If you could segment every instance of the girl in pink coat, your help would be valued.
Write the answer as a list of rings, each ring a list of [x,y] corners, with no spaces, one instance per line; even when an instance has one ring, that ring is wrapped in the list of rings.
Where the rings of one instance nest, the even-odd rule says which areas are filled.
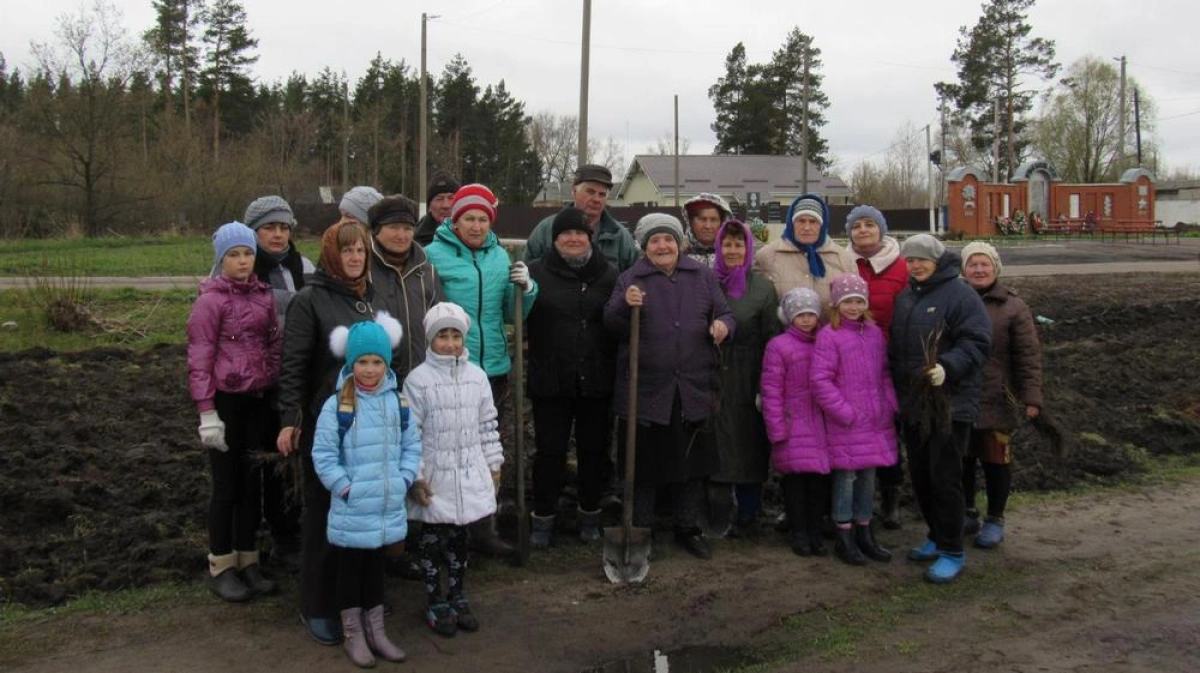
[[[866,557],[883,562],[890,561],[891,554],[876,543],[871,529],[872,501],[875,485],[875,468],[895,464],[897,448],[894,419],[898,406],[889,374],[884,333],[873,321],[868,310],[868,285],[858,274],[844,274],[832,280],[830,322],[818,334],[813,356],[812,379],[815,396],[826,420],[826,439],[833,475],[832,517],[837,526],[835,554],[848,565],[864,565]]]
[[[276,584],[262,576],[257,548],[257,530],[261,518],[259,472],[252,466],[251,453],[270,440],[270,420],[274,414],[266,393],[277,384],[281,360],[281,337],[272,289],[255,275],[256,234],[242,223],[234,222],[221,226],[212,238],[219,275],[205,280],[187,322],[189,389],[200,416],[199,437],[208,451],[213,487],[209,507],[209,568],[212,592],[226,601],[239,602],[276,591]]]
[[[781,475],[787,518],[791,528],[789,542],[793,552],[802,556],[825,556],[827,552],[822,540],[821,523],[828,499],[827,478],[830,468],[825,442],[825,424],[811,388],[810,363],[815,344],[822,302],[816,292],[806,287],[796,287],[786,294],[779,308],[779,317],[787,327],[785,332],[771,339],[765,350],[761,379],[762,411],[768,437],[772,445],[772,465]]]

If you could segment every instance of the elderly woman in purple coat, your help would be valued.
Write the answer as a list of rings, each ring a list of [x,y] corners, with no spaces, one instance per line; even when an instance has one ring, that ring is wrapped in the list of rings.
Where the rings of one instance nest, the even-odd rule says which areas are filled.
[[[703,559],[711,558],[711,548],[698,523],[704,496],[704,479],[718,469],[718,456],[712,433],[698,431],[717,408],[715,385],[718,346],[733,335],[736,324],[713,271],[680,253],[685,232],[678,218],[656,212],[641,218],[634,233],[645,255],[620,276],[604,311],[605,325],[622,340],[618,355],[618,377],[614,405],[623,423],[637,422],[634,512],[634,525],[649,527],[654,518],[656,492],[662,486],[672,500],[676,539],[690,554]],[[636,418],[628,418],[629,345],[631,308],[636,305],[642,307]]]

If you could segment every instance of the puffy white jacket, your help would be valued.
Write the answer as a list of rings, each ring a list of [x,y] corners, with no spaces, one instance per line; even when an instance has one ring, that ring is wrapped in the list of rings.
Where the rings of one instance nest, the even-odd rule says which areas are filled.
[[[489,382],[484,370],[470,362],[466,351],[459,357],[440,355],[429,349],[424,363],[413,369],[404,382],[403,391],[410,404],[411,417],[420,427],[423,447],[419,478],[425,480],[432,492],[431,504],[422,507],[413,497],[409,499],[409,519],[428,523],[466,525],[492,514],[496,511],[496,496],[490,472],[499,470],[504,458],[498,430],[498,417]]]

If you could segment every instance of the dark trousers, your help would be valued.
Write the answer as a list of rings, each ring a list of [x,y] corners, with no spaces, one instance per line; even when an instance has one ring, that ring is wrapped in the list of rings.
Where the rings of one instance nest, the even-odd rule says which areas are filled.
[[[431,605],[442,601],[441,570],[444,563],[446,567],[447,583],[446,597],[450,600],[463,596],[466,572],[469,564],[469,551],[467,527],[448,524],[435,524],[425,523],[422,527],[417,549],[418,555],[418,562],[423,572],[428,601]]]
[[[987,502],[987,516],[994,518],[1003,518],[1011,487],[1011,466],[1007,464],[997,464],[980,461],[975,456],[968,456],[963,459],[963,468],[962,481],[965,506],[969,509],[975,509],[977,486],[976,462],[980,462],[984,474]]]
[[[675,528],[682,531],[692,531],[698,528],[699,517],[705,494],[705,482],[701,477],[686,481],[667,484],[662,487],[670,499],[671,508]],[[634,491],[633,522],[635,526],[651,528],[654,521],[656,500],[660,486],[649,482],[637,482]]]
[[[336,556],[336,600],[339,611],[354,608],[371,609],[384,603],[384,573],[385,557],[383,549],[360,549],[331,546],[332,553]]]
[[[954,421],[950,436],[935,435],[922,443],[917,427],[906,424],[904,429],[905,443],[908,450],[909,469],[915,497],[929,530],[928,536],[942,552],[959,553],[963,552],[963,522],[965,511],[962,481],[963,461],[972,424]]]
[[[278,468],[284,463],[272,461],[264,463],[261,467],[262,509],[263,516],[273,540],[293,542],[298,539],[301,529],[301,508],[296,499],[300,494],[288,494],[290,478]],[[276,438],[280,429],[277,415],[274,410],[266,416],[264,438],[260,450],[272,454],[276,453]]]
[[[208,450],[212,483],[208,520],[210,553],[216,556],[228,554],[234,551],[252,551],[257,549],[257,532],[261,515],[259,473],[252,465],[252,454],[257,452],[264,433],[265,425],[272,414],[268,404],[262,396],[218,392],[214,398],[215,409],[225,426],[225,440],[229,451]]]
[[[606,476],[603,465],[610,443],[610,414],[611,400],[607,398],[533,398],[536,452],[533,462],[534,513],[540,516],[555,515],[565,471],[572,426],[574,430],[577,459],[578,493],[579,509],[590,512],[598,510]]]
[[[335,618],[338,612],[336,597],[337,567],[337,555],[327,541],[327,518],[330,505],[330,493],[321,482],[314,469],[311,454],[313,425],[306,420],[302,430],[301,443],[307,435],[307,448],[302,448],[303,484],[301,598],[301,610],[304,617]]]
[[[830,501],[828,475],[813,473],[791,473],[783,475],[781,480],[787,518],[793,532],[802,532],[815,539],[822,535],[822,520]]]

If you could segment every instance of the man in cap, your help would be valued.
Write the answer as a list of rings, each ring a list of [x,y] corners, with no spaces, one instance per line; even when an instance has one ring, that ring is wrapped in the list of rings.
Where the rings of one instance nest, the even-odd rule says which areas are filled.
[[[448,173],[438,171],[431,178],[426,193],[426,213],[420,220],[417,227],[415,238],[416,242],[423,247],[428,245],[432,242],[437,229],[450,214],[454,195],[462,185]]]
[[[594,164],[585,164],[576,169],[572,191],[575,208],[584,212],[589,226],[593,232],[593,245],[621,272],[633,265],[641,255],[631,233],[609,213],[606,207],[610,191],[613,184],[611,171],[605,166]],[[555,215],[543,219],[533,230],[527,240],[524,256],[526,263],[542,258],[553,245],[552,230]]]

